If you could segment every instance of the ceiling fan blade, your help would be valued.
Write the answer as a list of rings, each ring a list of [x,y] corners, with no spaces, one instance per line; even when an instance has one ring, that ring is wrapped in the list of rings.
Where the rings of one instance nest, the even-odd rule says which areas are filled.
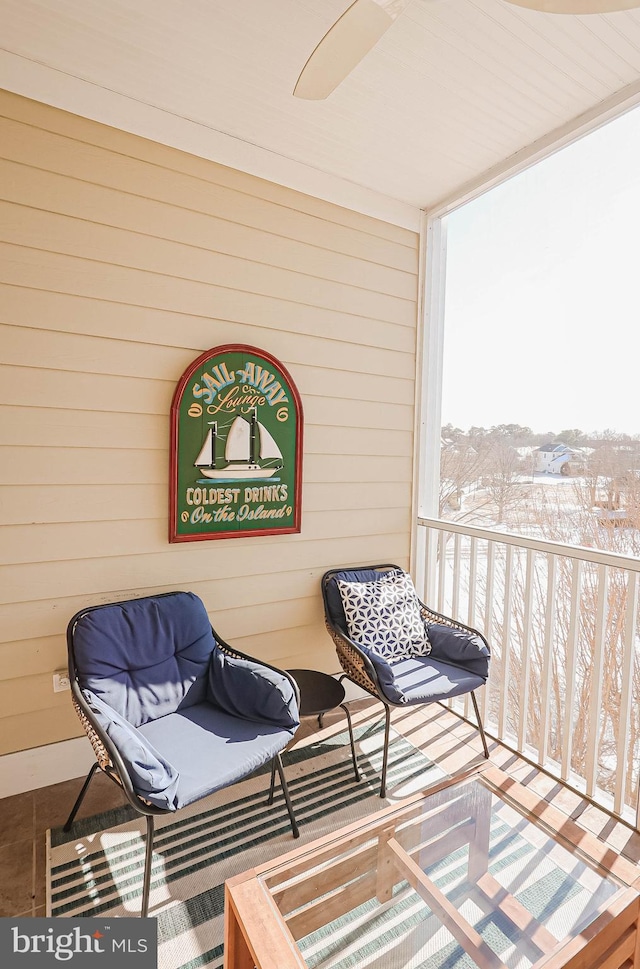
[[[323,100],[335,89],[381,38],[410,0],[355,0],[322,38],[306,62],[293,91],[294,96],[310,100]]]

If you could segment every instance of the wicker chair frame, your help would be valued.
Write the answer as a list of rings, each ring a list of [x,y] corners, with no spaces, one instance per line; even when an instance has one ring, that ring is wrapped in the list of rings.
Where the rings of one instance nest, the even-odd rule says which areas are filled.
[[[384,705],[385,711],[385,728],[380,797],[384,798],[386,793],[391,707],[405,707],[391,700],[384,693],[374,665],[369,657],[355,641],[349,637],[346,627],[342,628],[332,617],[327,593],[329,582],[337,575],[347,570],[343,567],[329,570],[323,575],[321,583],[325,614],[325,624],[327,631],[334,643],[336,651],[343,673],[340,679],[346,678],[365,691]],[[490,653],[490,647],[484,635],[477,629],[435,611],[419,599],[421,615],[426,623],[437,623],[479,637]],[[487,741],[475,691],[470,692],[485,758],[489,757]],[[372,565],[349,568],[348,572],[369,571],[378,571],[382,573],[401,568],[393,564]]]
[[[121,755],[96,718],[83,695],[78,677],[74,645],[74,631],[79,620],[87,614],[103,607],[99,605],[82,609],[73,616],[67,627],[67,646],[69,675],[73,706],[97,758],[88,773],[63,829],[66,833],[70,830],[96,771],[100,769],[120,787],[129,803],[137,812],[146,818],[146,845],[141,912],[141,917],[146,917],[148,913],[153,850],[154,820],[156,816],[176,813],[152,804],[135,792],[128,772]],[[213,634],[219,649],[232,658],[250,660],[287,677],[291,683],[298,707],[301,703],[298,685],[288,673],[233,648],[219,637],[212,627]],[[294,838],[299,838],[299,833],[285,776],[280,752],[273,757],[272,778],[277,770],[291,824]],[[120,600],[103,606],[122,605],[133,600]],[[160,593],[152,598],[159,598],[175,594],[175,592]],[[273,800],[273,787],[272,783],[268,803]]]

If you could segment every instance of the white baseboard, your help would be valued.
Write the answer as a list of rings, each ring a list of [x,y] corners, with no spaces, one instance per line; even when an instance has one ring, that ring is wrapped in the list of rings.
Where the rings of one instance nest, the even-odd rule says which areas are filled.
[[[90,743],[86,737],[82,737],[0,756],[0,798],[22,793],[85,775],[96,759]]]

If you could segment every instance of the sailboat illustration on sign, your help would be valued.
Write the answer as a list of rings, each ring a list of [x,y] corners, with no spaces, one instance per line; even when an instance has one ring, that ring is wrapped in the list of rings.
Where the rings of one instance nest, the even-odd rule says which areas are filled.
[[[240,416],[236,416],[230,426],[225,445],[224,458],[227,463],[225,467],[218,467],[216,457],[217,423],[213,422],[210,427],[194,464],[205,477],[212,479],[248,479],[269,478],[283,467],[282,454],[275,440],[268,430],[257,419],[257,414],[254,408],[249,421]],[[279,462],[270,466],[258,462],[273,461]]]

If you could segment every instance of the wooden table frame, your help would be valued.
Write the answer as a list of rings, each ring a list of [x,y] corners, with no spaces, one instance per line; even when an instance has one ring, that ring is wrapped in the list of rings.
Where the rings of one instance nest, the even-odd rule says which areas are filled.
[[[489,801],[494,794],[591,868],[613,879],[620,887],[602,910],[580,934],[559,941],[487,871],[489,836],[488,812],[482,813],[478,824],[465,813],[462,796],[457,816],[456,800],[429,820],[429,838],[425,845],[412,846],[413,855],[428,845],[430,864],[464,844],[469,844],[468,879],[474,883],[473,895],[488,909],[500,909],[518,929],[526,930],[535,969],[640,969],[640,871],[555,808],[496,768],[482,765],[403,801],[261,866],[227,880],[225,888],[225,969],[305,969],[306,965],[295,941],[375,895],[381,903],[390,899],[395,882],[408,881],[480,969],[507,969],[503,963],[405,849],[407,830],[396,832],[398,822],[424,821],[425,800],[437,792],[481,776]]]

